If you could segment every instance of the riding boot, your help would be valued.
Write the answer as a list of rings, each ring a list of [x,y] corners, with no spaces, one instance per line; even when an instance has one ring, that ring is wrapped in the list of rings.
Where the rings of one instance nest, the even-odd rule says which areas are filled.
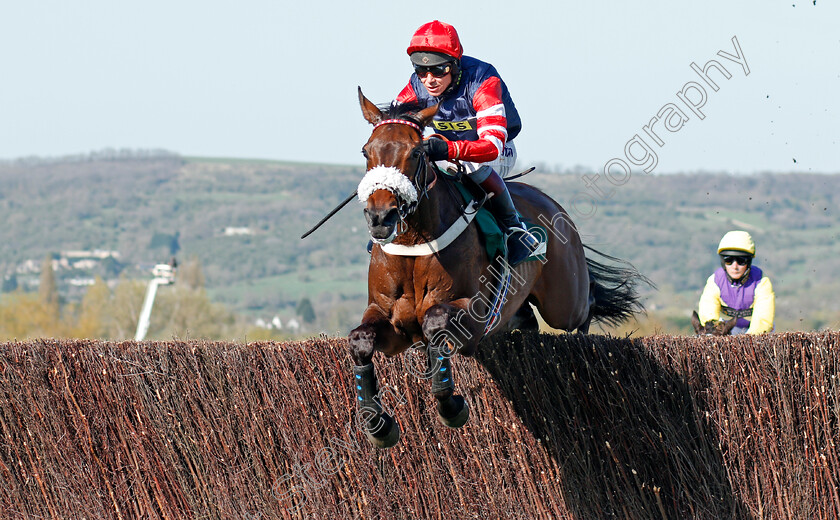
[[[539,242],[527,229],[518,216],[512,199],[504,180],[493,170],[489,177],[479,184],[485,191],[494,195],[490,200],[490,208],[500,225],[506,237],[508,256],[507,260],[510,266],[514,267],[530,256],[539,247]]]

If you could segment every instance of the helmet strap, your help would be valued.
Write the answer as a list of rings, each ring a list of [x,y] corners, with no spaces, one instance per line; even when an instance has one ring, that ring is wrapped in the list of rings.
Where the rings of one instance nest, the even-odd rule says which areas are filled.
[[[462,74],[460,64],[460,60],[455,59],[455,60],[451,62],[453,70],[450,72],[452,79],[452,81],[449,86],[444,92],[442,96],[446,96],[453,92],[457,91],[459,85],[461,80]]]

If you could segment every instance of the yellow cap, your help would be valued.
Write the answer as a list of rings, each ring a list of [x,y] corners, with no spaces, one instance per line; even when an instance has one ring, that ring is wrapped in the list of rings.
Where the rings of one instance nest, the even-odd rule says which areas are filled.
[[[724,235],[719,244],[718,249],[718,254],[725,252],[732,254],[744,253],[755,256],[755,244],[750,234],[745,231],[736,230],[728,232]]]

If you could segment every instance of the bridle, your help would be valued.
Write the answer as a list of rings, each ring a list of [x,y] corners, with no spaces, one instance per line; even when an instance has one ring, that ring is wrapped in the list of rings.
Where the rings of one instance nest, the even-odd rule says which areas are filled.
[[[415,212],[421,200],[430,197],[428,193],[435,183],[437,179],[434,169],[430,168],[427,154],[421,147],[417,156],[417,166],[410,182],[414,187],[417,193],[417,200],[407,201],[398,193],[394,193],[397,203],[399,221],[391,235],[384,239],[372,239],[376,242],[382,244],[389,243],[408,229],[407,218]],[[411,121],[403,119],[386,119],[374,125],[374,130],[381,126],[389,124],[402,124],[410,127],[417,131],[422,138],[423,130],[419,125]],[[432,178],[429,182],[429,170],[432,170]]]

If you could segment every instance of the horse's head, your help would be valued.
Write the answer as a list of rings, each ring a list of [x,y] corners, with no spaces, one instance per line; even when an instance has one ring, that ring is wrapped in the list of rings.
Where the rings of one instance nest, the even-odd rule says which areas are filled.
[[[415,209],[419,201],[427,192],[429,180],[427,176],[427,158],[422,145],[423,131],[437,111],[437,106],[424,109],[405,105],[394,105],[385,113],[366,98],[359,88],[359,99],[364,118],[375,127],[362,151],[367,161],[367,171],[358,188],[358,197],[365,205],[364,212],[371,237],[379,243],[387,243],[393,240],[399,232],[398,228]]]
[[[696,311],[693,311],[692,318],[692,324],[698,336],[706,335],[707,336],[722,336],[729,335],[737,322],[737,318],[733,318],[727,321],[711,320],[701,324],[699,317]]]

